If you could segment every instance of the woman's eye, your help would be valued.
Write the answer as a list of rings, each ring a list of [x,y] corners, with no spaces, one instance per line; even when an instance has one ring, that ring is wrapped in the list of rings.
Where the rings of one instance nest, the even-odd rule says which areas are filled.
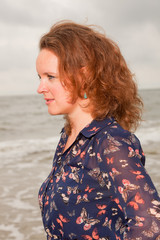
[[[51,79],[49,80],[56,78],[56,77],[52,75],[48,75],[48,79]]]

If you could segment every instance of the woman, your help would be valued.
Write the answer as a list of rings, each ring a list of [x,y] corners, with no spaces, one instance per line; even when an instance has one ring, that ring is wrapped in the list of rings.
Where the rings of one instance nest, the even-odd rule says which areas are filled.
[[[66,123],[61,133],[61,137],[54,157],[52,170],[48,177],[42,185],[39,192],[39,199],[44,226],[48,240],[57,239],[111,239],[135,239],[139,240],[150,239],[160,239],[159,224],[160,215],[158,211],[159,198],[156,190],[144,167],[145,157],[139,141],[131,131],[135,128],[141,119],[142,102],[137,93],[137,89],[133,80],[133,76],[126,64],[117,45],[105,36],[89,27],[69,22],[61,22],[54,25],[40,40],[40,51],[36,64],[40,82],[38,93],[43,94],[45,100],[48,107],[48,112],[52,115],[65,114]]]

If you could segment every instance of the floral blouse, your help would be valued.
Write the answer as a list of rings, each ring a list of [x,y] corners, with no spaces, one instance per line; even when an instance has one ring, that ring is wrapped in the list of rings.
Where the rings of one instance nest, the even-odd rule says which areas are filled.
[[[140,240],[153,239],[160,240],[160,212],[159,208],[160,204],[158,194],[151,180],[144,167],[145,157],[138,140],[135,135],[125,130],[112,118],[107,118],[101,121],[94,120],[80,132],[73,144],[64,152],[63,150],[67,141],[67,137],[64,128],[54,157],[52,170],[48,177],[42,185],[39,192],[39,201],[45,230],[47,234],[47,240],[60,239],[64,239],[81,240],[85,239],[90,240],[119,240],[123,239],[130,240]]]

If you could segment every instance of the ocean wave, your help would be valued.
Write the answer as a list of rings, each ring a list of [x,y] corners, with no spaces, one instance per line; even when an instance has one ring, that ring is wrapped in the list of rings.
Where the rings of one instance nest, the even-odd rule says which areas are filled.
[[[20,168],[20,163],[27,164],[29,158],[29,165],[30,163],[30,159],[33,159],[32,163],[35,163],[39,161],[43,160],[44,156],[47,157],[47,155],[51,156],[54,152],[58,143],[59,139],[59,136],[55,136],[55,137],[43,139],[29,139],[12,141],[8,141],[0,142],[0,156],[2,167],[2,165],[6,165],[10,163],[13,164],[13,160],[17,161],[15,163],[19,162],[19,166]]]
[[[136,135],[139,139],[142,144],[156,143],[160,142],[160,124],[152,124],[149,126],[148,127],[143,125],[142,127],[137,130],[135,134],[136,134]]]
[[[4,234],[4,238],[6,235],[10,238],[8,239],[13,239],[20,240],[24,239],[24,234],[20,233],[19,228],[12,224],[4,225],[6,224],[1,224],[0,227],[1,232],[1,236],[4,240],[3,236]],[[3,230],[3,233],[2,232]]]

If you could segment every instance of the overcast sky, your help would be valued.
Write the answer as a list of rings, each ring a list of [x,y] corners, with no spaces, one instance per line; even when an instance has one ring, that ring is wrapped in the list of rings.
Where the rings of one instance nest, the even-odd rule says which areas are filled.
[[[117,42],[131,70],[135,73],[139,88],[160,88],[160,0],[13,0],[1,0],[0,3],[0,95],[31,94],[35,94],[39,83],[35,67],[35,62],[38,52],[38,44],[40,36],[47,32],[54,23],[60,20],[67,19],[75,21],[82,24],[93,24],[100,25],[105,30],[105,34]]]

